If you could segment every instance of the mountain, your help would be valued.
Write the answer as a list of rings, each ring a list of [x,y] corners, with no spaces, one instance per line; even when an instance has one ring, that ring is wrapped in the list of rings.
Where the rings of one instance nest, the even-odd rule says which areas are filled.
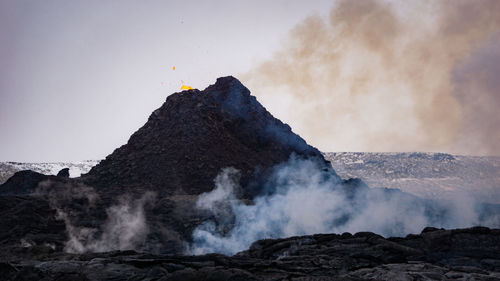
[[[312,161],[335,182],[341,183],[342,181],[317,149],[309,145],[288,126],[272,116],[235,77],[223,77],[202,91],[195,89],[172,94],[168,97],[163,105],[152,113],[145,125],[131,136],[128,143],[117,149],[85,174],[77,178],[57,177],[30,171],[17,172],[0,187],[0,202],[18,201],[21,195],[26,202],[46,198],[49,206],[57,211],[57,217],[40,221],[39,229],[46,227],[52,232],[54,220],[64,220],[68,237],[78,245],[68,245],[67,241],[52,242],[58,250],[69,250],[78,252],[129,248],[162,253],[182,253],[191,239],[192,231],[209,218],[211,214],[195,207],[199,195],[214,189],[214,180],[223,169],[229,167],[238,170],[238,198],[251,201],[253,197],[261,192],[268,176],[274,171],[276,165],[287,161],[291,156]],[[8,230],[6,236],[27,237],[36,244],[43,243],[44,239],[53,239],[28,228],[16,227],[16,220],[0,219]],[[34,212],[41,217],[46,216],[46,211],[38,213],[34,203],[18,204],[6,209],[4,215],[17,217],[20,222],[32,218]],[[109,246],[98,247],[94,242],[104,244],[108,238],[115,239]],[[130,232],[129,239],[124,242],[118,237],[125,231]],[[355,188],[357,181],[346,181],[346,187]]]
[[[119,187],[132,191],[143,190],[152,190],[163,194],[194,195],[209,191],[213,188],[213,181],[222,168],[233,167],[241,172],[241,183],[244,188],[245,196],[249,198],[259,192],[258,186],[247,186],[261,177],[273,166],[287,160],[292,153],[305,158],[315,158],[322,162],[325,169],[329,169],[333,176],[335,172],[317,149],[309,145],[300,137],[291,131],[290,127],[272,116],[238,80],[230,76],[217,79],[216,83],[201,91],[195,89],[173,94],[168,97],[165,103],[151,114],[146,124],[131,136],[128,143],[117,149],[81,178],[84,182],[95,187],[100,191],[113,189]]]

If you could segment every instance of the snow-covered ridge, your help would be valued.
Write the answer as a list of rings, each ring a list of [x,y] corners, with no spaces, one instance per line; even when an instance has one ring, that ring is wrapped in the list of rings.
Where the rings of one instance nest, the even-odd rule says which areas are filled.
[[[360,178],[372,187],[380,187],[397,188],[423,198],[438,199],[448,199],[460,193],[472,196],[485,202],[500,203],[500,156],[461,156],[442,153],[423,153],[419,152],[389,153],[341,152],[324,153],[325,158],[331,162],[334,169],[342,178],[348,178],[355,177]]]
[[[82,174],[86,173],[94,166],[100,162],[100,160],[84,160],[86,161],[72,162],[64,162],[42,163],[32,163],[10,162],[0,162],[0,184],[4,182],[11,176],[16,172],[23,170],[33,170],[33,171],[48,175],[56,175],[61,169],[65,168],[69,168],[70,177],[78,177]]]

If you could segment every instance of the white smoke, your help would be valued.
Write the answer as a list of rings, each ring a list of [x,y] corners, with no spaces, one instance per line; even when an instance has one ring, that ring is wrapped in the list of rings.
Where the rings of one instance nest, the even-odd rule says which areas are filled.
[[[220,213],[224,208],[225,203],[232,202],[236,199],[234,192],[235,188],[235,182],[237,182],[238,176],[238,171],[233,168],[225,168],[215,179],[216,188],[210,192],[200,194],[196,204],[196,207],[200,209],[209,210],[214,213],[218,212]]]
[[[77,199],[85,199],[87,202],[87,207],[92,207],[96,202],[99,198],[99,196],[92,187],[80,183],[70,182],[61,182],[49,180],[44,180],[38,184],[37,189],[31,194],[37,196],[47,196],[50,204],[55,208],[59,208],[63,205],[69,204],[72,200]]]
[[[216,186],[213,191],[200,195],[197,207],[212,213],[214,219],[204,223],[193,231],[193,242],[186,251],[191,254],[201,254],[213,252],[231,254],[247,249],[253,242],[260,239],[285,237],[318,233],[333,233],[369,231],[386,236],[403,236],[410,233],[419,233],[425,226],[445,227],[449,228],[471,226],[482,223],[491,226],[500,226],[498,216],[487,222],[481,221],[479,214],[476,210],[476,204],[466,197],[460,196],[455,200],[436,205],[396,190],[374,189],[363,187],[356,188],[356,192],[344,186],[339,185],[338,181],[321,169],[315,161],[297,159],[293,155],[286,164],[277,167],[267,183],[265,192],[254,199],[253,204],[248,205],[238,199],[234,192],[239,189],[236,169],[223,169],[215,181]]]
[[[112,205],[105,210],[107,217],[104,223],[97,227],[88,227],[80,226],[75,223],[75,219],[80,215],[88,216],[91,211],[96,211],[96,204],[99,200],[99,196],[92,187],[78,183],[68,182],[56,182],[48,180],[40,183],[33,195],[42,196],[46,196],[52,208],[56,210],[56,218],[64,222],[66,230],[68,236],[68,240],[65,244],[64,251],[71,253],[96,252],[102,252],[114,250],[121,250],[138,249],[144,241],[149,231],[146,218],[145,209],[146,205],[153,202],[156,196],[155,192],[147,192],[138,199],[133,199],[128,195],[120,196],[116,204]]]
[[[103,225],[101,231],[95,228],[81,227],[74,226],[69,219],[68,214],[59,209],[57,211],[58,218],[64,221],[69,238],[65,246],[65,251],[72,253],[95,252],[102,252],[114,250],[126,250],[135,249],[143,243],[149,231],[146,219],[144,207],[147,203],[151,202],[155,199],[155,194],[151,192],[147,192],[140,199],[132,200],[126,196],[121,198],[119,204],[110,207],[106,209],[107,219]]]

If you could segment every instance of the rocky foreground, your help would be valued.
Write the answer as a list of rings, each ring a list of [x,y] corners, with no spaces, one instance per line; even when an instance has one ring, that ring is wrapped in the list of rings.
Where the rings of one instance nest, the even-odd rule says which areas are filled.
[[[17,258],[6,261],[4,256],[0,265],[0,278],[7,280],[500,280],[500,230],[481,227],[464,229],[448,230],[427,228],[419,235],[409,235],[404,238],[385,238],[365,231],[355,234],[320,234],[282,239],[262,240],[255,242],[248,251],[241,252],[231,257],[215,254],[199,256],[160,255],[130,251],[119,251],[76,255],[53,252],[52,248],[45,246],[26,246],[16,252]]]

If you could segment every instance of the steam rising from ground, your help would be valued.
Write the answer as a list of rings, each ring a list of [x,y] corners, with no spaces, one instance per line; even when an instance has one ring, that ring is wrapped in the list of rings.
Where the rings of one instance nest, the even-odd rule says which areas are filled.
[[[481,216],[478,206],[470,196],[458,196],[452,200],[439,204],[423,200],[396,190],[373,189],[360,186],[355,193],[352,189],[342,187],[328,171],[323,171],[314,160],[299,160],[292,156],[288,163],[278,166],[268,182],[266,192],[254,199],[254,204],[248,205],[237,199],[235,193],[239,188],[237,171],[231,168],[223,170],[216,179],[216,187],[213,191],[200,195],[197,207],[211,213],[214,219],[199,226],[193,233],[193,243],[187,251],[193,254],[201,254],[213,252],[231,254],[247,249],[254,241],[266,238],[273,238],[320,233],[334,233],[370,231],[386,236],[403,236],[410,233],[419,233],[425,226],[432,226],[450,228],[467,227],[479,224],[496,227],[500,226],[500,215],[495,214],[486,218]]]
[[[123,250],[138,249],[145,240],[146,236],[149,232],[145,211],[145,206],[153,202],[156,196],[154,192],[147,192],[141,197],[137,199],[132,199],[129,195],[120,196],[117,203],[105,209],[106,215],[106,219],[103,224],[96,227],[83,226],[75,223],[75,218],[79,216],[84,216],[83,220],[88,219],[90,212],[99,212],[104,211],[95,207],[99,199],[99,196],[92,187],[80,184],[66,183],[68,184],[56,183],[49,180],[40,183],[34,195],[43,195],[47,196],[51,207],[55,209],[57,213],[57,219],[62,220],[65,224],[68,240],[65,244],[64,251],[69,253],[102,252],[116,250]]]
[[[60,210],[57,211],[58,218],[64,220],[69,238],[64,250],[71,253],[98,252],[102,252],[116,250],[124,250],[137,249],[144,241],[149,231],[145,216],[144,205],[153,200],[155,194],[150,192],[136,200],[132,200],[128,197],[122,197],[119,204],[110,207],[106,209],[107,219],[103,225],[100,234],[98,229],[85,227],[77,227],[72,225],[68,215]]]
[[[324,151],[445,151],[463,154],[500,154],[500,118],[497,112],[500,102],[498,75],[500,62],[500,2],[495,0],[419,1],[389,2],[381,0],[353,1],[341,0],[332,8],[328,21],[319,16],[312,16],[294,28],[283,49],[242,77],[251,90],[281,119],[291,123],[296,131]]]

